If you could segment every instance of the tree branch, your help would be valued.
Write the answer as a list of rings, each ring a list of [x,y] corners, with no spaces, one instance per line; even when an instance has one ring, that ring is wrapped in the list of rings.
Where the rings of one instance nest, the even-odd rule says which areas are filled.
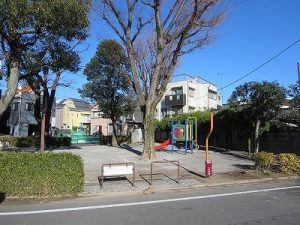
[[[122,18],[121,17],[120,12],[118,12],[118,11],[111,0],[103,0],[104,4],[108,5],[111,10],[111,11],[116,18],[118,20],[119,24],[125,33],[126,27],[126,26]]]
[[[181,13],[185,3],[186,3],[186,0],[183,0],[180,5],[176,12],[176,13],[173,18],[171,22],[170,22],[168,26],[164,32],[164,35],[167,36],[172,28],[175,24],[177,21],[180,14]],[[168,20],[165,20],[163,24],[167,23]],[[173,10],[176,8],[172,9],[172,12],[173,14]]]
[[[124,42],[126,42],[122,35],[121,34],[118,30],[116,26],[114,26],[114,25],[104,14],[102,17],[106,22],[115,32],[120,39]]]

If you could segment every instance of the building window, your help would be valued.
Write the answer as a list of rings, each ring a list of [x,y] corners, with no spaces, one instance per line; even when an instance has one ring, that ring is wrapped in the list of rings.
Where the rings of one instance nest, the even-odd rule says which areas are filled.
[[[98,111],[99,112],[95,111],[97,112],[93,112],[93,118],[101,118],[103,115],[103,113]]]
[[[216,92],[208,91],[208,96],[211,100],[212,99],[216,100],[217,98],[217,93]]]
[[[183,94],[183,88],[181,87],[177,88],[172,88],[172,94],[174,95],[178,95]]]
[[[189,97],[194,97],[194,95],[195,89],[194,89],[190,87],[189,88]]]
[[[13,111],[17,111],[18,109],[19,103],[18,102],[14,102],[13,104],[12,102],[11,109]]]
[[[27,103],[29,102],[25,103],[25,110],[29,111],[33,111],[33,103]]]

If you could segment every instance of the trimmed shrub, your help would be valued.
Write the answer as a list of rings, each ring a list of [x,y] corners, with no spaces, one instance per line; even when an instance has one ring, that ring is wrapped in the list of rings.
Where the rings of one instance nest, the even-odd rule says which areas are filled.
[[[299,173],[300,171],[300,158],[295,154],[291,153],[287,153],[285,154],[280,154],[279,157],[279,161],[280,171],[284,173]]]
[[[269,170],[272,165],[274,162],[274,157],[273,153],[263,152],[264,151],[257,153],[256,152],[253,156],[253,158],[255,162],[255,169],[262,170],[260,171],[265,171]]]
[[[100,138],[100,145],[112,145],[112,135],[108,135],[108,136],[101,135]],[[121,135],[116,137],[120,144],[125,143],[129,143],[131,141],[130,136],[131,135]]]
[[[0,136],[0,141],[9,143],[9,146],[12,147],[39,147],[40,145],[40,137],[36,136],[21,137],[5,136]],[[49,136],[46,141],[47,141],[47,146],[49,147],[53,147],[70,146],[71,144],[71,138],[69,137],[53,137]]]
[[[107,136],[101,135],[100,138],[99,142],[101,146],[102,145],[108,145],[110,143],[111,145],[112,140],[112,136],[111,135]]]
[[[25,153],[5,152],[0,154],[0,192],[4,192],[9,196],[26,197],[51,198],[55,197],[72,196],[77,195],[78,193],[83,191],[84,179],[83,161],[80,157],[69,153]]]
[[[120,135],[122,136],[117,136],[117,140],[121,143],[130,143],[131,139],[130,135]]]
[[[51,147],[55,147],[70,146],[71,144],[71,137],[49,137],[47,142],[47,146]]]
[[[2,142],[6,142],[12,147],[16,147],[18,143],[18,139],[15,137],[6,135],[4,136],[0,136],[0,141]]]

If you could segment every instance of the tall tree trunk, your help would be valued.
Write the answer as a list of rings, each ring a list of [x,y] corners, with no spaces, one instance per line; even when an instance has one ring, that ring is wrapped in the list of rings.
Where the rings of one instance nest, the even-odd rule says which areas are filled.
[[[259,149],[259,130],[261,122],[259,119],[256,121],[255,134],[255,153],[258,153]]]
[[[248,137],[248,154],[249,158],[251,154],[251,139],[252,138]]]
[[[150,160],[155,158],[155,153],[154,146],[155,140],[154,136],[155,132],[155,125],[153,121],[154,121],[156,105],[152,103],[153,104],[146,105],[145,111],[144,114],[144,147],[142,157],[143,160]]]
[[[40,145],[40,150],[42,153],[45,149],[45,131],[46,121],[47,109],[48,91],[47,87],[48,75],[49,70],[48,68],[44,68],[43,70],[44,74],[44,79],[45,83],[43,93],[42,116],[41,126]]]
[[[51,122],[51,116],[52,108],[55,96],[55,94],[56,90],[51,90],[50,96],[49,94],[47,97],[47,109],[46,114],[45,129],[45,133],[48,138],[50,134]]]
[[[7,88],[3,97],[1,97],[0,102],[0,115],[2,115],[9,106],[13,99],[16,92],[17,85],[19,80],[19,67],[18,63],[14,62],[12,62],[10,66],[10,71],[9,78],[7,84]]]
[[[116,122],[115,118],[112,119],[111,117],[113,130],[112,140],[112,144],[111,142],[112,146],[118,145],[119,147],[120,145],[119,141],[118,143],[117,135],[116,126]]]

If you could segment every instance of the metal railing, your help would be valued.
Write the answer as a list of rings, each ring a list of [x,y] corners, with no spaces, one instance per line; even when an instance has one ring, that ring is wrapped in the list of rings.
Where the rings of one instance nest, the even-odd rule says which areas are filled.
[[[180,169],[180,164],[178,160],[165,160],[163,161],[152,161],[151,164],[151,170],[150,168],[151,176],[151,180],[150,185],[154,184],[153,183],[153,168],[154,164],[158,164],[167,163],[175,164],[177,167],[177,181],[175,182],[179,183],[180,181],[180,174],[179,167]]]

